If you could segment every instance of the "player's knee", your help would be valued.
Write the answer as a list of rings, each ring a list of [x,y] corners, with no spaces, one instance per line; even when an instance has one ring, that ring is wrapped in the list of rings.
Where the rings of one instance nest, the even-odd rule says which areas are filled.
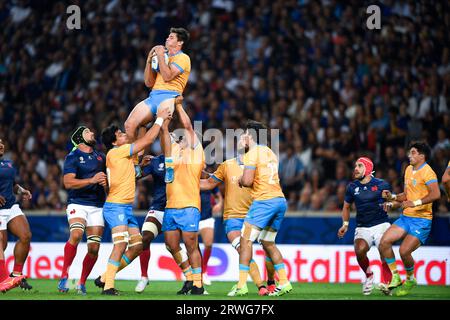
[[[157,225],[153,222],[147,222],[149,221],[143,223],[142,229],[144,240],[149,241],[151,241],[158,236],[159,232],[159,229]]]
[[[138,233],[139,234],[134,234],[130,236],[128,247],[130,251],[132,251],[133,254],[137,256],[138,255],[142,252],[143,248],[143,240],[142,235]]]
[[[72,230],[70,234],[70,238],[72,243],[77,243],[77,244],[81,242],[82,241],[83,233],[81,230]]]
[[[32,235],[31,231],[27,231],[25,232],[20,235],[19,236],[19,241],[25,243],[30,243],[31,241]]]
[[[70,239],[72,243],[77,243],[77,244],[81,241],[85,230],[85,226],[84,224],[79,222],[75,222],[75,223],[70,224],[69,228],[70,234]]]
[[[412,252],[411,248],[406,247],[404,246],[400,246],[399,251],[400,256],[402,257],[409,256]]]
[[[241,231],[241,238],[252,243],[260,236],[261,230],[256,227],[246,223],[243,224]]]

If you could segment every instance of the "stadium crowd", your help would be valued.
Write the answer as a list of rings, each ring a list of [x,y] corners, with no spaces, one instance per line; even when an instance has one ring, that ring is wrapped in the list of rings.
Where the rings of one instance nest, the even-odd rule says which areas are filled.
[[[186,49],[192,61],[192,72],[184,95],[191,120],[203,121],[203,128],[240,128],[248,117],[280,129],[280,178],[291,210],[341,210],[346,186],[351,178],[354,160],[361,155],[371,156],[375,164],[375,176],[383,178],[392,184],[395,193],[401,190],[403,171],[408,163],[406,148],[411,139],[426,139],[433,150],[429,163],[440,178],[450,158],[450,38],[450,5],[444,1],[383,1],[378,4],[382,11],[381,30],[369,30],[366,26],[368,2],[354,1],[259,0],[239,1],[214,0],[194,1],[74,1],[81,7],[81,30],[69,30],[66,26],[67,12],[63,1],[0,1],[0,136],[7,144],[6,158],[12,159],[19,168],[21,185],[32,191],[33,200],[22,204],[23,209],[64,209],[67,195],[62,185],[62,166],[64,158],[71,149],[70,135],[78,125],[84,124],[99,134],[103,128],[113,121],[123,124],[133,106],[149,94],[142,78],[147,55],[153,45],[163,44],[170,26],[184,26],[190,31],[191,37]],[[148,209],[152,185],[150,179],[138,182],[136,205],[139,209]],[[442,201],[435,204],[437,212],[449,212],[443,191]],[[154,144],[153,153],[160,152],[159,144]]]

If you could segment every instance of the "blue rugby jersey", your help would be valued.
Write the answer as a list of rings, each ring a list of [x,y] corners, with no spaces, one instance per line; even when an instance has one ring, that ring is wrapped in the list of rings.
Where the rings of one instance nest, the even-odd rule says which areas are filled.
[[[152,175],[154,183],[153,184],[153,199],[149,210],[155,210],[164,212],[166,204],[166,194],[165,171],[165,159],[164,155],[159,155],[161,156],[154,157],[147,166],[142,169],[144,175]]]
[[[381,194],[383,190],[393,191],[391,185],[382,179],[372,178],[368,184],[362,184],[358,179],[348,184],[345,197],[345,202],[350,203],[355,203],[356,209],[356,219],[357,227],[371,227],[388,221],[388,215],[383,209],[382,204],[386,201],[382,198]]]
[[[101,152],[95,150],[91,153],[87,153],[83,152],[77,148],[66,156],[64,163],[63,175],[74,173],[76,179],[85,179],[90,178],[99,172],[106,172],[106,156]],[[77,189],[68,189],[68,204],[75,204],[99,207],[103,207],[106,197],[104,187],[99,184],[93,184]]]
[[[4,197],[6,201],[5,205],[0,207],[0,209],[10,209],[16,202],[16,198],[13,192],[13,188],[16,183],[15,179],[18,172],[14,166],[12,161],[8,160],[0,160],[0,195]]]
[[[200,192],[201,200],[201,216],[200,220],[205,220],[212,217],[212,216],[211,195],[216,194],[221,191],[219,191],[218,187],[213,188],[215,189],[202,191]]]

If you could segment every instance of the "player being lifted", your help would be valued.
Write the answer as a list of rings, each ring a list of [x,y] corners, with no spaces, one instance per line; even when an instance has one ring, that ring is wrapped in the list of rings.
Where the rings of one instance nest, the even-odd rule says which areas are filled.
[[[31,237],[31,233],[27,219],[16,202],[16,194],[21,196],[25,200],[30,200],[32,196],[30,192],[19,185],[16,181],[17,175],[17,171],[11,160],[5,160],[1,159],[5,152],[5,146],[0,138],[0,247],[0,292],[5,292],[20,285],[22,289],[29,290],[32,288],[26,281],[25,277],[22,273],[23,267],[29,252]],[[7,230],[19,238],[14,248],[14,263],[13,272],[9,275],[7,270],[4,252],[7,244]]]
[[[238,181],[243,173],[244,166],[242,162],[242,155],[240,152],[237,157],[228,160],[220,164],[214,173],[207,179],[201,179],[200,184],[201,190],[211,190],[224,182],[225,186],[223,220],[226,236],[233,247],[240,254],[241,250],[240,245],[240,240],[241,230],[246,216],[252,202],[251,192],[249,188],[240,188]],[[268,273],[268,288],[265,287],[260,275],[259,267],[253,259],[250,260],[249,269],[250,276],[258,289],[258,294],[262,296],[274,291],[275,290],[274,269],[270,259],[266,256],[265,262]],[[238,148],[242,150],[243,146],[241,138]],[[229,295],[234,295],[234,289]]]
[[[178,294],[186,294],[201,295],[205,293],[202,281],[201,256],[198,244],[198,235],[200,216],[200,176],[205,163],[203,148],[194,131],[190,120],[182,105],[183,96],[178,96],[175,101],[177,113],[184,129],[184,134],[180,142],[171,144],[168,128],[164,127],[161,141],[165,156],[172,155],[174,162],[174,178],[172,183],[167,184],[166,188],[167,200],[162,229],[164,233],[166,246],[174,258],[177,264],[181,267],[186,278],[184,285]],[[182,252],[180,244],[182,238],[187,251],[187,256]]]
[[[182,94],[187,84],[191,68],[190,57],[181,50],[189,39],[189,32],[183,28],[171,28],[168,36],[166,40],[165,46],[159,45],[152,48],[147,57],[147,62],[144,73],[144,80],[147,87],[152,89],[148,97],[136,105],[129,115],[125,123],[125,131],[132,143],[137,137],[137,130],[151,121],[159,108],[169,108],[173,113],[174,102],[174,98]],[[173,161],[171,157],[166,157],[166,182],[169,183],[173,181]],[[158,61],[158,66],[157,70],[152,70],[151,61],[155,54]],[[165,56],[167,50],[168,63],[165,62]]]
[[[342,213],[343,225],[338,231],[338,237],[343,238],[347,232],[349,223],[351,204],[355,202],[356,210],[356,226],[354,238],[354,247],[358,263],[362,270],[366,274],[366,279],[363,284],[363,295],[370,295],[373,289],[373,273],[370,269],[367,253],[374,244],[378,249],[383,234],[389,227],[388,216],[386,212],[383,208],[382,190],[392,190],[391,186],[383,180],[372,177],[373,163],[368,157],[362,157],[356,160],[354,170],[354,181],[350,183],[347,187]],[[387,284],[391,281],[391,271],[381,255],[382,265],[382,274],[383,282]],[[389,290],[383,290],[384,293],[389,294]],[[380,285],[380,289],[385,288]]]
[[[70,236],[64,247],[64,260],[62,272],[60,280],[58,284],[58,291],[63,292],[68,292],[67,282],[69,269],[76,255],[78,245],[81,241],[84,233],[86,231],[88,251],[83,261],[81,276],[77,288],[79,294],[86,295],[86,289],[85,283],[97,260],[100,244],[104,229],[103,208],[106,196],[107,179],[106,174],[106,156],[101,152],[95,150],[94,147],[96,142],[94,133],[88,128],[84,126],[81,126],[76,129],[71,138],[74,148],[66,157],[64,162],[63,177],[64,186],[68,191],[68,205],[66,211],[69,226]]]
[[[249,265],[252,258],[252,244],[257,238],[272,261],[279,278],[279,283],[275,290],[268,295],[275,296],[280,296],[291,291],[293,287],[288,280],[282,255],[275,243],[275,239],[286,211],[287,207],[286,201],[279,182],[278,169],[278,159],[274,152],[267,146],[261,144],[261,139],[268,130],[263,124],[255,121],[249,120],[246,125],[244,137],[245,154],[243,158],[244,168],[243,174],[239,181],[240,186],[251,188],[251,193],[253,200],[245,220],[241,231],[240,246],[241,250],[239,258],[239,282],[228,295],[243,296],[249,292],[246,283],[249,271]]]
[[[405,169],[404,186],[404,192],[397,195],[393,194],[388,190],[383,190],[382,197],[389,201],[384,204],[386,209],[402,207],[404,212],[384,234],[381,240],[380,246],[381,252],[389,266],[392,273],[392,280],[387,288],[392,289],[401,286],[396,293],[397,297],[407,295],[410,291],[417,283],[414,274],[414,260],[411,253],[424,244],[428,237],[431,230],[432,220],[432,202],[440,198],[440,192],[437,177],[434,171],[426,162],[430,154],[430,147],[424,142],[412,142],[409,148],[408,157],[411,164]],[[407,276],[406,280],[403,285],[398,271],[392,246],[395,242],[402,239],[399,251]]]
[[[143,137],[130,144],[127,134],[123,133],[117,126],[112,125],[102,131],[102,140],[108,151],[106,158],[106,163],[109,188],[109,192],[103,210],[104,218],[111,229],[113,244],[113,249],[108,261],[106,272],[100,277],[95,280],[96,285],[103,288],[102,294],[109,295],[118,295],[118,291],[115,288],[114,284],[116,273],[131,263],[142,251],[142,238],[137,221],[133,214],[132,205],[135,195],[135,178],[134,157],[152,143],[158,135],[163,122],[170,118],[171,114],[168,109],[160,108],[157,113],[157,118],[154,124],[146,133]]]

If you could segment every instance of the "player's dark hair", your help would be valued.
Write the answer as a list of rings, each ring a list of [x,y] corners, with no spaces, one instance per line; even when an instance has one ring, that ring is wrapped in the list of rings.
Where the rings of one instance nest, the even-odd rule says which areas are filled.
[[[429,158],[431,153],[431,149],[429,145],[426,142],[422,141],[414,141],[410,143],[408,150],[410,150],[413,148],[414,148],[419,152],[417,153],[425,155],[425,160],[426,162]]]
[[[264,137],[267,138],[263,142],[267,143],[267,139],[269,135],[267,126],[264,124],[260,122],[253,120],[248,120],[246,123],[245,127],[245,131],[249,130],[248,131],[248,132],[252,137],[254,141],[258,144],[260,144],[260,139]]]
[[[102,142],[105,146],[108,151],[113,148],[113,144],[116,140],[116,131],[120,129],[119,128],[118,126],[113,124],[104,129],[101,134],[101,138]]]
[[[184,46],[187,43],[190,37],[190,35],[188,31],[186,29],[182,28],[176,28],[172,27],[170,30],[170,33],[175,33],[177,36],[178,41],[182,41]]]

